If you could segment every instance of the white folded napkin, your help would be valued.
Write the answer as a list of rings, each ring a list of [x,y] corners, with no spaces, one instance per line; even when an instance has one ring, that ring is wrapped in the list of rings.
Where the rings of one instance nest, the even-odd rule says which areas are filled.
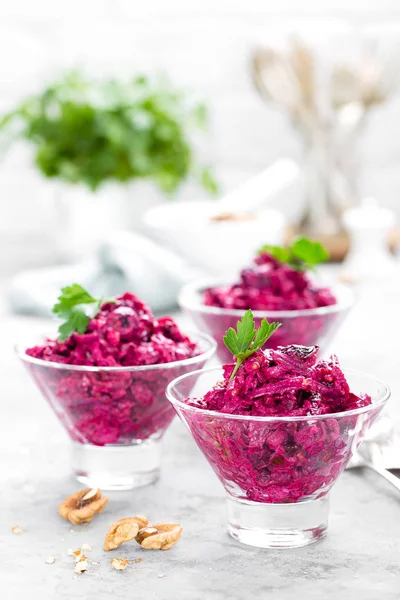
[[[150,306],[154,312],[159,313],[176,307],[178,293],[182,285],[198,277],[205,276],[202,272],[186,263],[183,259],[142,234],[122,231],[110,234],[99,247],[96,254],[76,265],[69,265],[28,270],[16,275],[12,280],[8,295],[11,307],[14,312],[44,316],[49,316],[61,288],[72,283],[79,283],[96,297],[107,297],[117,295],[127,291],[134,293]]]

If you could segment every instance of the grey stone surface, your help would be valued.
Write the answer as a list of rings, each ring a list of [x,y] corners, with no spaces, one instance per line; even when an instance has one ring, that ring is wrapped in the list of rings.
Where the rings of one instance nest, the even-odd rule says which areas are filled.
[[[223,489],[181,423],[176,420],[166,436],[162,477],[156,485],[129,492],[109,493],[110,502],[105,512],[88,525],[72,526],[58,517],[57,504],[80,486],[70,478],[69,440],[12,353],[11,341],[41,330],[42,322],[7,317],[1,321],[2,343],[0,349],[1,378],[0,427],[0,600],[36,599],[51,600],[124,598],[203,600],[246,600],[254,598],[325,600],[396,600],[400,598],[400,495],[385,482],[370,472],[346,472],[331,493],[330,529],[326,539],[308,548],[279,551],[257,550],[238,544],[227,536]],[[335,345],[343,364],[376,373],[394,388],[394,406],[399,388],[398,373],[398,353],[387,358],[382,351],[384,341],[391,348],[397,348],[398,332],[397,322],[386,332],[376,332],[376,344],[368,344],[365,315],[359,308],[348,322],[344,332]],[[150,519],[178,521],[185,527],[181,541],[169,552],[145,552],[133,542],[112,553],[103,553],[102,545],[105,532],[110,522],[133,513],[146,514]],[[76,548],[87,542],[94,548],[88,558],[99,562],[82,575],[74,575],[73,561],[67,554],[68,548]],[[130,564],[125,572],[115,572],[109,563],[112,556],[144,559],[140,564]],[[23,534],[13,535],[10,528],[15,525],[23,527]],[[49,555],[57,556],[55,564],[49,565],[44,562]]]

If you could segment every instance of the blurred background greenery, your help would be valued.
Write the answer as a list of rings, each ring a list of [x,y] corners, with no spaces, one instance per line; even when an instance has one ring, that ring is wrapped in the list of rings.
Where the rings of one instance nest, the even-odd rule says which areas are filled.
[[[27,140],[34,148],[34,162],[43,176],[50,178],[56,178],[71,184],[83,184],[95,192],[106,181],[129,182],[136,179],[147,179],[155,182],[162,192],[172,194],[188,177],[193,177],[207,192],[216,194],[217,185],[209,167],[201,166],[197,161],[190,137],[194,129],[206,130],[207,110],[204,104],[191,104],[188,95],[174,87],[164,79],[159,78],[154,80],[142,75],[126,80],[112,80],[96,81],[77,72],[69,72],[41,92],[22,101],[17,107],[0,118],[0,130],[8,146],[19,137]]]

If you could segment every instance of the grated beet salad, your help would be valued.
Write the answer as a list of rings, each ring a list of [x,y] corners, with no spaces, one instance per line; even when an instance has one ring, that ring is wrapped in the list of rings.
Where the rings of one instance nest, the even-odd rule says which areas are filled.
[[[265,252],[255,258],[251,266],[242,270],[239,283],[203,289],[200,300],[207,310],[188,309],[198,328],[207,331],[217,340],[222,340],[225,331],[230,327],[234,327],[239,315],[231,311],[250,309],[260,311],[262,315],[272,319],[278,319],[283,325],[268,342],[267,347],[275,349],[280,346],[299,344],[307,346],[318,345],[324,349],[348,312],[349,306],[339,307],[336,298],[329,288],[317,286],[307,272],[297,270],[286,264],[281,263]],[[218,345],[218,358],[224,363],[231,361],[231,355],[221,341]],[[285,314],[274,315],[275,311],[289,311]],[[289,313],[296,310],[303,310],[301,314]],[[256,324],[260,323],[260,316],[255,316]],[[324,307],[333,307],[333,309],[324,311]]]
[[[104,303],[95,317],[90,320],[84,334],[74,333],[64,341],[48,340],[44,345],[26,349],[26,355],[51,363],[60,363],[67,368],[60,368],[34,363],[27,363],[29,370],[75,441],[99,445],[122,443],[128,444],[135,440],[144,440],[154,435],[161,435],[175,414],[164,397],[166,385],[176,377],[190,371],[191,367],[179,365],[163,368],[162,365],[194,357],[202,353],[197,345],[181,332],[171,317],[155,319],[149,308],[131,293],[126,293],[112,302]],[[155,369],[126,371],[116,370],[70,370],[67,365],[95,367],[137,367],[154,365]],[[194,367],[200,368],[204,362]]]
[[[369,395],[358,396],[351,392],[336,357],[332,357],[329,361],[317,360],[318,348],[292,345],[274,350],[258,351],[243,362],[234,378],[229,381],[235,365],[229,364],[223,367],[223,379],[200,399],[187,399],[187,404],[203,409],[190,414],[190,428],[198,444],[229,491],[242,498],[259,502],[286,503],[325,495],[350,458],[351,452],[351,437],[349,433],[355,426],[356,416],[335,417],[335,413],[349,411],[372,404]],[[252,417],[309,417],[311,419],[262,421],[227,417],[218,419],[207,411]],[[326,418],[312,419],[319,415],[326,415]]]
[[[267,253],[263,253],[254,259],[253,264],[240,272],[240,282],[230,285],[211,288],[204,291],[204,304],[227,309],[245,309],[275,311],[311,309],[336,304],[336,299],[329,288],[317,287],[306,272],[296,270],[287,264],[283,264]]]

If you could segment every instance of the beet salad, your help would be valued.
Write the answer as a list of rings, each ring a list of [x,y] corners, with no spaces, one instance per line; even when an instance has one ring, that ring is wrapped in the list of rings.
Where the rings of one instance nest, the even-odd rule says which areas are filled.
[[[113,444],[129,444],[155,436],[160,437],[175,414],[165,398],[165,388],[172,379],[195,368],[201,368],[206,361],[200,358],[205,349],[182,333],[171,317],[155,318],[150,310],[141,300],[131,293],[126,293],[114,299],[104,301],[95,299],[79,285],[75,284],[64,289],[53,311],[63,322],[59,329],[59,339],[47,339],[44,344],[26,349],[26,355],[43,362],[32,361],[25,364],[74,440],[78,442],[98,445]],[[185,360],[197,356],[199,360],[195,366],[188,365]]]
[[[205,305],[228,309],[248,309],[266,311],[284,311],[312,309],[335,304],[337,300],[329,288],[318,286],[309,274],[312,267],[319,262],[326,259],[327,255],[320,244],[301,238],[288,249],[274,246],[263,246],[251,265],[241,270],[239,281],[232,284],[206,289],[203,297]]]
[[[318,348],[293,345],[262,351],[262,346],[278,327],[278,323],[268,323],[264,318],[259,329],[255,329],[251,311],[247,311],[235,330],[228,330],[223,340],[237,362],[223,366],[223,378],[200,398],[188,398],[184,403],[202,410],[188,411],[187,419],[195,440],[228,490],[244,499],[261,502],[283,503],[294,502],[326,494],[339,474],[344,468],[351,455],[351,436],[357,417],[348,412],[371,405],[371,397],[365,394],[356,394],[351,391],[336,357],[325,360],[318,360]],[[215,417],[216,412],[225,418]],[[274,418],[264,420],[259,417]]]

